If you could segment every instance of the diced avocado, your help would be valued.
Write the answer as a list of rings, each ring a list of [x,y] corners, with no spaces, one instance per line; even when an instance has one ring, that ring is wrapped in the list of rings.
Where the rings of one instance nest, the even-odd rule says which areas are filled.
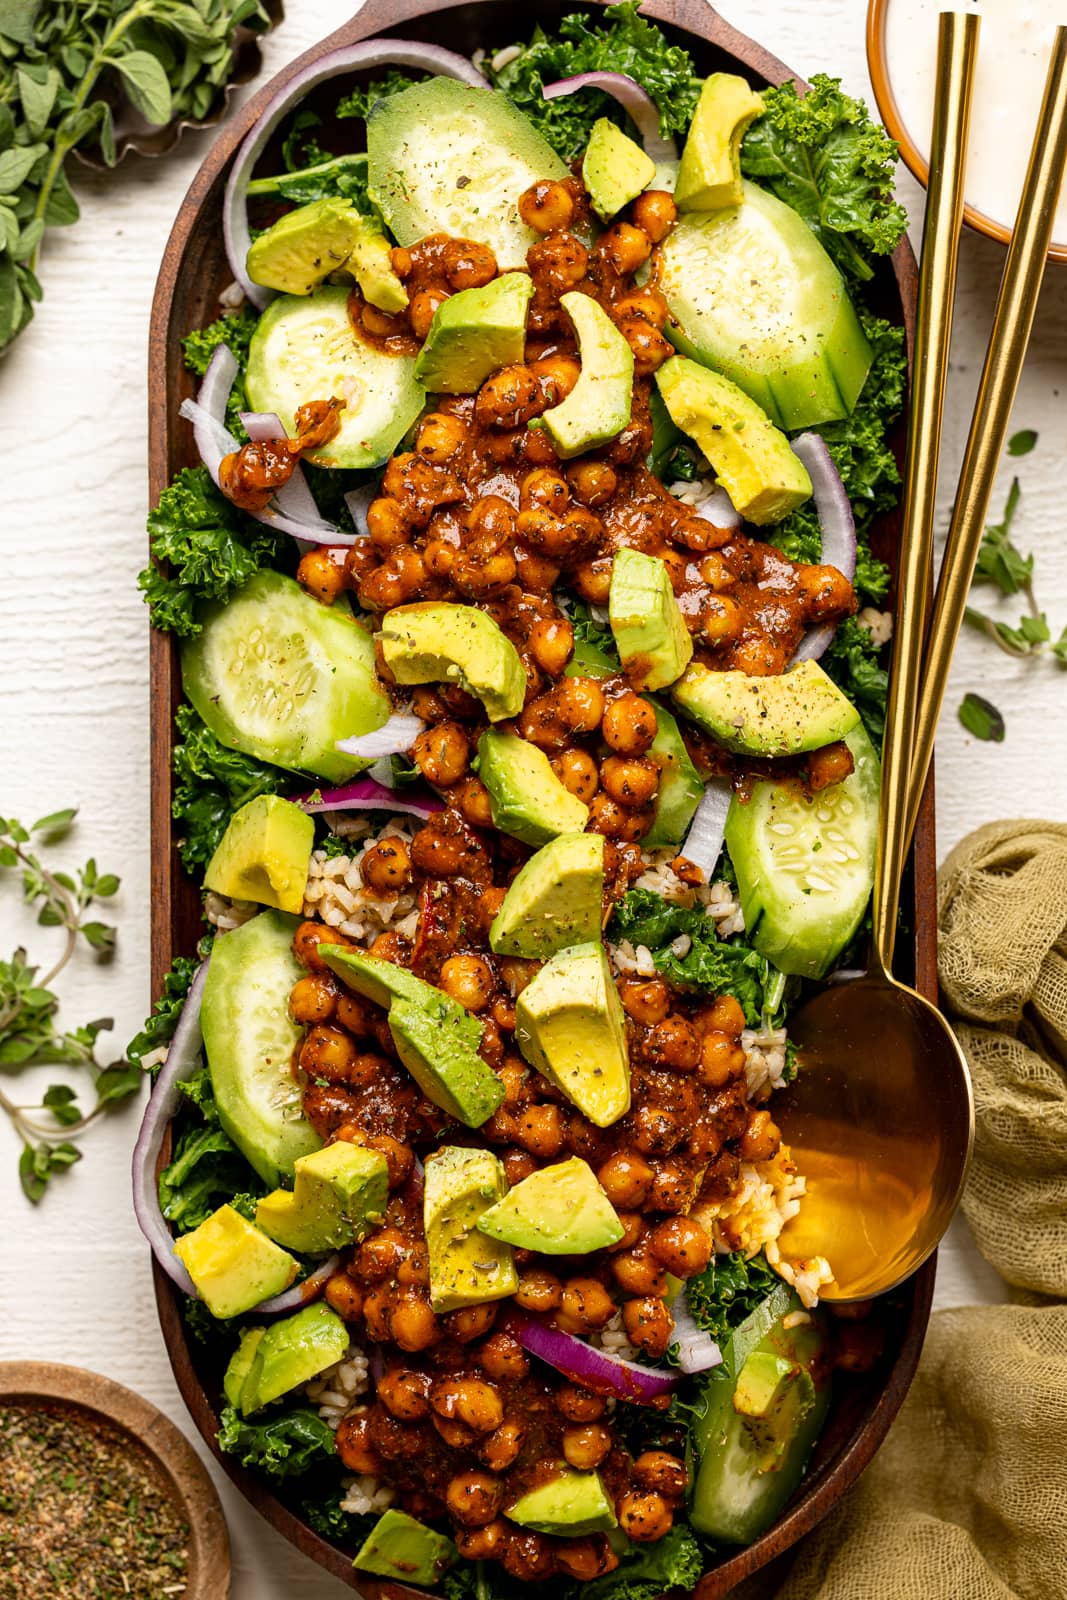
[[[466,86],[448,78],[436,77],[384,99],[373,108],[366,124],[370,190],[398,244],[411,245],[434,232],[474,240],[492,247],[500,271],[526,267],[526,251],[537,241],[537,234],[520,220],[517,203],[523,191],[541,179],[567,179],[568,169],[528,119],[499,92]]]
[[[182,644],[181,658],[183,690],[210,731],[225,745],[292,771],[308,772],[331,783],[343,783],[369,763],[337,752],[336,741],[378,729],[387,719],[392,708],[375,675],[374,650],[370,632],[345,609],[321,605],[288,576],[263,568],[224,604],[206,606],[200,611],[201,632]]]
[[[527,273],[509,272],[483,286],[466,289],[448,297],[437,307],[425,342],[416,364],[416,376],[431,393],[473,394],[491,373],[504,366],[522,362],[525,347],[527,310],[533,291],[533,282]]]
[[[257,1202],[256,1225],[285,1248],[308,1254],[327,1253],[357,1241],[382,1219],[388,1196],[388,1166],[380,1152],[339,1141],[296,1161],[294,1190],[279,1189]]]
[[[589,1165],[581,1158],[575,1157],[538,1170],[517,1184],[478,1219],[478,1230],[492,1239],[503,1241],[516,1247],[551,1255],[579,1255],[606,1248],[623,1237],[624,1227]]]
[[[501,1080],[471,1046],[464,1030],[443,996],[425,1007],[400,998],[394,999],[389,1010],[389,1028],[401,1060],[428,1099],[468,1127],[480,1127],[495,1111],[504,1100],[505,1090]]]
[[[625,546],[614,555],[609,596],[609,619],[626,678],[633,688],[654,690],[668,686],[681,676],[693,654],[692,641],[674,593],[664,560]]]
[[[507,1297],[516,1291],[519,1281],[509,1244],[485,1237],[476,1227],[483,1214],[508,1191],[502,1163],[488,1150],[445,1145],[425,1162],[423,1213],[429,1259],[431,1308],[439,1313]]]
[[[259,1410],[281,1395],[301,1386],[344,1357],[350,1342],[348,1329],[339,1315],[321,1300],[273,1323],[266,1331],[254,1352],[252,1363],[241,1391],[240,1408],[245,1417]]]
[[[444,681],[457,684],[481,701],[491,722],[516,716],[523,706],[527,680],[517,649],[492,619],[473,606],[432,601],[415,603],[390,610],[381,619],[379,639],[384,663],[400,685]]]
[[[602,902],[604,882],[604,844],[602,835],[590,833],[562,834],[545,845],[526,862],[511,883],[490,930],[490,946],[495,953],[544,960],[567,946],[598,939],[602,930]]]
[[[587,942],[558,952],[519,994],[516,1007],[516,1043],[527,1060],[546,1077],[597,1127],[611,1126],[630,1109],[630,1077],[623,1010],[604,946]]]
[[[655,164],[645,151],[626,135],[609,118],[599,118],[593,125],[582,164],[582,178],[593,208],[603,221],[607,221],[651,184],[656,172]]]
[[[458,1557],[457,1548],[449,1538],[427,1527],[403,1511],[388,1508],[381,1516],[354,1559],[353,1564],[357,1569],[389,1578],[403,1584],[413,1584],[432,1588]]]
[[[807,798],[796,784],[778,784],[769,779],[753,783],[746,803],[733,798],[724,835],[735,870],[747,934],[756,948],[784,973],[809,978],[822,978],[855,935],[867,907],[873,883],[880,798],[880,762],[862,724],[858,722],[845,737],[855,765],[849,777]]]
[[[845,737],[859,722],[859,713],[816,661],[806,659],[779,676],[751,676],[739,671],[715,671],[694,662],[671,692],[678,707],[733,753],[777,758],[813,750]]]
[[[758,525],[774,524],[812,495],[810,476],[786,438],[754,400],[729,379],[683,357],[675,355],[656,372],[656,382],[674,422],[695,441],[706,456],[740,516]]]
[[[689,1516],[696,1531],[729,1544],[747,1545],[774,1522],[800,1482],[828,1410],[830,1398],[828,1340],[818,1314],[805,1314],[797,1296],[783,1287],[772,1294],[723,1344],[723,1376],[703,1386],[704,1413],[697,1411],[692,1434],[698,1458]]]
[[[223,1380],[223,1389],[226,1399],[231,1406],[238,1407],[244,1383],[251,1368],[257,1348],[266,1330],[261,1327],[246,1328],[242,1333],[238,1347],[230,1359]]]
[[[597,1473],[575,1471],[561,1462],[558,1476],[530,1491],[503,1511],[509,1520],[538,1532],[569,1537],[608,1531],[618,1525],[612,1504]]]
[[[293,1282],[299,1269],[297,1261],[228,1205],[223,1205],[195,1229],[176,1240],[173,1250],[185,1266],[199,1294],[213,1316],[224,1319],[243,1314],[264,1300],[282,1292]]]
[[[263,312],[250,343],[245,385],[251,407],[277,414],[288,434],[294,434],[296,410],[306,402],[339,398],[345,401],[337,434],[305,456],[312,464],[332,468],[369,468],[386,461],[424,407],[426,394],[414,376],[415,358],[378,349],[356,333],[348,314],[349,289],[344,286],[326,286],[305,298],[281,296]]]
[[[359,233],[360,216],[348,199],[330,197],[303,205],[285,214],[252,242],[247,255],[247,272],[253,282],[285,294],[304,296],[311,294],[331,273],[344,266],[350,255]]]
[[[237,899],[252,901],[291,913],[301,912],[314,840],[314,819],[299,806],[274,794],[254,797],[234,813],[204,875],[204,888]]]
[[[403,311],[408,305],[409,297],[403,283],[394,270],[391,258],[392,246],[376,216],[361,216],[347,268],[354,276],[365,301],[387,314],[394,315]]]
[[[204,987],[201,1020],[205,1047],[220,1124],[265,1183],[277,1185],[282,1176],[291,1176],[297,1159],[319,1148],[322,1142],[302,1113],[300,1088],[292,1073],[292,1058],[304,1031],[289,1018],[289,993],[304,970],[293,956],[291,946],[298,919],[268,910],[214,941]]]
[[[558,835],[583,831],[588,820],[588,807],[562,784],[543,751],[514,733],[489,729],[478,742],[478,773],[489,792],[493,824],[498,829],[537,847]]]
[[[763,111],[763,100],[741,76],[727,73],[714,73],[704,81],[683,151],[674,193],[679,211],[712,211],[722,207],[739,205],[743,198],[740,158],[741,140],[751,121]]]
[[[665,331],[681,352],[719,371],[741,387],[782,428],[796,431],[850,414],[870,368],[872,353],[840,274],[802,217],[767,191],[745,181],[743,204],[716,211],[683,213],[659,248],[657,287],[668,302],[670,316]]]
[[[349,947],[321,944],[318,948],[319,956],[345,984],[375,1004],[388,1009],[394,999],[407,1000],[419,1008],[446,1014],[450,1030],[473,1050],[477,1050],[483,1035],[482,1025],[475,1016],[434,986],[397,964]]]
[[[674,717],[657,702],[652,701],[658,731],[646,756],[659,767],[659,782],[654,823],[641,840],[643,849],[649,850],[682,844],[704,792],[704,785],[689,755]]]
[[[566,460],[610,441],[628,425],[631,413],[634,359],[629,343],[600,306],[590,295],[572,292],[560,297],[560,304],[572,322],[582,367],[575,386],[562,402],[531,422],[530,427],[546,430],[558,455]]]

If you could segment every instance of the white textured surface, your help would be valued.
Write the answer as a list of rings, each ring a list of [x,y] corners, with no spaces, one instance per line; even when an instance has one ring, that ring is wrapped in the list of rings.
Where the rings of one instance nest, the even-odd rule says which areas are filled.
[[[82,808],[77,849],[122,874],[119,950],[110,969],[81,961],[67,983],[70,1022],[113,1012],[120,1041],[132,1035],[148,1007],[147,628],[135,581],[145,550],[145,348],[154,275],[173,216],[211,136],[189,136],[166,161],[125,165],[113,175],[77,174],[82,222],[49,236],[43,271],[46,294],[34,324],[0,368],[0,438],[4,440],[3,567],[0,579],[0,810],[29,818],[77,800]],[[17,1191],[14,1137],[0,1124],[0,1274],[0,1358],[39,1357],[84,1364],[133,1385],[193,1432],[169,1372],[148,1287],[147,1254],[129,1211],[127,1165],[139,1112],[131,1108],[88,1135],[85,1161],[32,1212]],[[937,753],[940,854],[977,824],[1008,815],[1066,815],[1067,767],[1062,734],[1065,679],[1052,664],[1014,664],[988,644],[970,637],[962,645]],[[1048,279],[1017,409],[1017,425],[1040,429],[1039,447],[1019,465],[1025,491],[1017,537],[1037,554],[1037,588],[1056,632],[1067,623],[1067,543],[1062,536],[1062,466],[1067,430],[1067,270]],[[736,0],[732,18],[803,73],[832,70],[855,92],[868,93],[860,0]],[[232,1492],[218,1473],[233,1538],[236,1600],[338,1596],[348,1592],[298,1556]],[[968,236],[963,252],[946,449],[946,483],[961,450],[1001,264],[999,249]],[[999,1285],[958,1225],[941,1255],[938,1300],[945,1305],[998,1297]],[[272,72],[341,20],[337,0],[288,0],[289,17],[264,48]],[[977,744],[957,724],[954,709],[966,689],[980,690],[1001,707],[1009,729],[1003,746]],[[45,957],[49,933],[20,921],[15,884],[0,885],[5,951],[19,936]],[[901,187],[915,218],[917,193],[904,174]]]

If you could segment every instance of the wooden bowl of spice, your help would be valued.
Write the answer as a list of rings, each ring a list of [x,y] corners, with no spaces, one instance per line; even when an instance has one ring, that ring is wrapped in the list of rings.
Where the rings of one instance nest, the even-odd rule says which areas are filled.
[[[177,1427],[154,1406],[119,1383],[79,1368],[54,1363],[0,1362],[0,1569],[20,1600],[48,1600],[58,1594],[122,1596],[122,1600],[225,1600],[230,1593],[231,1568],[228,1535],[218,1495],[199,1457]]]

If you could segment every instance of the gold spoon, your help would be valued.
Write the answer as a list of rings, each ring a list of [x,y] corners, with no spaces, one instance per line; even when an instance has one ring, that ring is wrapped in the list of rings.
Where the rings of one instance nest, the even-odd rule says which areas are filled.
[[[803,1067],[779,1118],[809,1183],[805,1206],[783,1233],[781,1247],[788,1258],[825,1255],[836,1273],[827,1299],[851,1300],[886,1291],[918,1268],[936,1247],[959,1201],[973,1135],[973,1105],[966,1065],[954,1035],[935,1007],[891,976],[899,877],[930,761],[934,734],[994,479],[1028,342],[1067,158],[1067,27],[1057,30],[1040,114],[976,403],[925,656],[922,634],[959,217],[969,89],[977,32],[965,26],[972,18],[953,13],[940,18],[935,126],[920,286],[915,395],[907,465],[896,646],[884,756],[871,970],[865,978],[822,992],[790,1024]]]

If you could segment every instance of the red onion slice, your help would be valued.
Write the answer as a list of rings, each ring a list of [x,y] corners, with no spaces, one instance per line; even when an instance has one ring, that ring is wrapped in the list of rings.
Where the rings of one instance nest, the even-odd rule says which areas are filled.
[[[720,484],[716,484],[703,502],[694,511],[695,516],[721,528],[733,528],[741,526],[743,519],[734,506],[725,488]]]
[[[321,83],[339,74],[395,64],[447,77],[484,89],[485,79],[467,58],[433,45],[400,39],[373,39],[330,52],[315,63],[287,77],[270,99],[238,151],[230,172],[224,200],[223,225],[226,250],[232,272],[252,304],[262,310],[273,297],[273,292],[252,282],[247,272],[246,259],[251,240],[247,214],[247,189],[255,164],[276,128],[297,102]]]
[[[627,75],[608,71],[590,71],[543,86],[543,99],[550,100],[566,96],[586,88],[596,88],[614,98],[628,114],[640,133],[644,149],[653,161],[673,160],[679,156],[675,139],[660,135],[660,113],[654,101],[635,79]]]
[[[792,449],[807,470],[812,482],[813,496],[822,534],[821,563],[835,567],[851,582],[855,573],[857,554],[856,530],[851,505],[830,451],[821,436],[814,432],[806,432],[792,441]],[[830,644],[836,631],[836,624],[823,624],[808,631],[793,657],[793,663],[809,659],[818,660]]]
[[[721,853],[724,841],[725,827],[733,793],[731,783],[723,778],[711,778],[707,783],[687,834],[680,848],[680,854],[704,871],[706,881],[710,879]]]
[[[419,718],[409,713],[394,712],[382,727],[370,733],[337,741],[335,747],[339,751],[357,758],[371,760],[406,752],[411,748],[419,734],[424,731],[426,724]]]
[[[595,1349],[581,1339],[542,1323],[516,1316],[509,1319],[509,1326],[526,1350],[579,1384],[595,1392],[608,1394],[636,1404],[650,1404],[659,1397],[672,1391],[680,1381],[679,1373],[663,1369],[642,1366],[606,1351]]]
[[[370,809],[415,815],[425,819],[444,808],[444,804],[440,799],[416,786],[392,790],[364,775],[347,784],[333,789],[318,789],[302,796],[292,797],[309,814],[336,811]]]
[[[344,495],[344,501],[350,515],[357,534],[366,537],[369,533],[368,514],[369,506],[379,493],[379,485],[375,480]]]
[[[311,530],[316,529],[331,536],[328,542],[351,544],[351,536],[343,533],[331,523],[322,518],[304,474],[302,466],[298,465],[292,477],[274,495],[273,504],[281,514]],[[241,422],[251,441],[264,442],[287,438],[287,433],[277,414],[241,412]]]
[[[706,1371],[722,1363],[722,1355],[719,1347],[708,1332],[698,1326],[689,1310],[683,1290],[670,1305],[674,1321],[674,1333],[671,1340],[671,1346],[677,1349],[679,1366],[683,1373],[691,1375]]]
[[[264,442],[286,438],[287,433],[276,413],[240,412],[240,419],[250,440],[254,442]]]
[[[316,1298],[328,1279],[340,1266],[341,1257],[339,1252],[331,1255],[304,1279],[282,1293],[261,1302],[246,1314],[273,1315],[296,1310]]]

